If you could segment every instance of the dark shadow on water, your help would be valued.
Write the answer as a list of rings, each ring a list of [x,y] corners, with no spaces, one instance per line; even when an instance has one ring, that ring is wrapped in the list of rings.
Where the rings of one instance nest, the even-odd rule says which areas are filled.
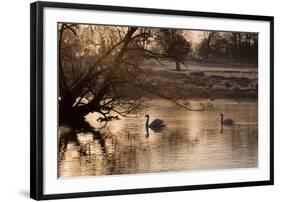
[[[150,129],[155,133],[159,133],[163,132],[164,128],[160,128],[156,129]]]
[[[82,124],[81,123],[70,126],[70,125],[66,126],[69,130],[63,134],[60,135],[58,146],[58,160],[59,158],[58,165],[59,165],[61,164],[60,163],[64,158],[66,152],[68,151],[68,147],[70,143],[75,145],[78,146],[78,150],[80,157],[85,156],[91,156],[91,145],[95,144],[99,144],[98,149],[99,147],[101,151],[104,156],[108,156],[108,154],[107,147],[105,142],[107,137],[103,134],[101,134],[99,129],[94,128],[87,123],[86,122]],[[91,138],[90,142],[86,143],[81,142],[80,138],[78,138],[84,135],[87,136]],[[61,176],[60,171],[59,170],[58,178],[59,177]],[[107,164],[109,164],[108,161]]]
[[[60,138],[59,139],[59,158],[61,158],[66,150],[69,142],[75,143],[76,145],[81,147],[82,149],[80,152],[80,154],[84,155],[84,145],[80,145],[79,141],[78,140],[78,133],[82,134],[85,133],[91,133],[93,137],[93,140],[98,140],[99,143],[101,147],[103,153],[107,153],[104,139],[99,131],[86,122],[79,122],[79,124],[71,125],[66,126],[70,129],[67,133],[62,134]]]

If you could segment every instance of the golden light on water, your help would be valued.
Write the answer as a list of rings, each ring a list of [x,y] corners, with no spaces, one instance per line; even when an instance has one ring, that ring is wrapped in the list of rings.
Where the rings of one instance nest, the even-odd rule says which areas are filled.
[[[141,114],[138,118],[125,118],[118,121],[113,121],[109,123],[106,129],[102,130],[102,135],[103,139],[99,139],[94,133],[85,133],[81,132],[77,134],[78,144],[70,141],[59,166],[60,177],[82,176],[141,173],[171,171],[237,168],[256,167],[258,162],[257,149],[257,125],[238,125],[234,127],[225,127],[222,134],[219,119],[219,115],[217,111],[209,111],[200,113],[196,112],[185,111],[172,105],[168,102],[164,101],[157,101],[158,105],[145,110]],[[227,111],[227,115],[236,120],[240,120],[247,123],[257,121],[257,105],[254,103],[242,103],[236,105],[232,101],[218,102],[218,104]],[[156,118],[161,118],[167,125],[166,129],[159,133],[149,129],[149,137],[146,136],[145,119],[144,114],[150,114],[151,117],[150,122]],[[96,120],[96,117],[87,117],[88,120]]]

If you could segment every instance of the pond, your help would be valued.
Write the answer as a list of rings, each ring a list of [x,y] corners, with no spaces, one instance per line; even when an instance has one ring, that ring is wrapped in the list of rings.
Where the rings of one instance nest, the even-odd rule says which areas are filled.
[[[257,113],[258,105],[256,100],[217,100],[213,101],[205,100],[198,100],[190,101],[192,104],[205,103],[211,103],[212,109],[200,112],[194,111],[188,111],[173,105],[170,102],[161,100],[154,100],[149,102],[150,107],[144,109],[137,113],[131,114],[127,118],[123,118],[108,122],[105,127],[98,131],[77,131],[67,138],[61,135],[58,159],[58,177],[89,176],[156,172],[177,171],[208,170],[218,169],[249,168],[258,166],[258,111]],[[165,129],[161,131],[146,130],[145,124],[146,120],[145,115],[150,114],[150,122],[157,118],[162,119],[166,125]],[[234,126],[227,126],[221,127],[220,118],[220,113],[223,113],[225,118],[230,118],[234,120]],[[94,114],[89,114],[86,119],[91,125],[96,127],[98,117]],[[60,134],[63,134],[64,128],[60,126]]]

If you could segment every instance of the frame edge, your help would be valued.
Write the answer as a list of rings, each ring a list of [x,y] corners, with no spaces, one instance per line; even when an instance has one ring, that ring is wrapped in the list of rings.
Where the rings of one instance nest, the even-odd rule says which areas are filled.
[[[217,13],[192,11],[174,10],[150,8],[143,8],[116,6],[110,6],[70,3],[46,2],[38,1],[30,4],[30,196],[32,199],[39,200],[56,199],[101,196],[132,194],[142,194],[149,193],[178,191],[201,190],[206,189],[229,188],[255,186],[274,185],[274,16],[265,16],[238,14]],[[270,22],[270,179],[265,181],[260,181],[231,183],[213,184],[186,186],[164,187],[160,187],[140,189],[103,191],[97,192],[87,192],[60,194],[44,194],[43,191],[43,91],[42,93],[43,85],[43,7],[72,8],[83,9],[106,10],[115,11],[122,10],[123,12],[152,13],[157,13],[162,12],[168,15],[180,15],[203,16],[209,15],[209,17],[242,19],[266,21]]]
[[[43,137],[42,133],[43,129],[43,122],[42,118],[43,112],[43,94],[42,89],[43,85],[43,71],[42,67],[43,61],[43,15],[43,10],[40,2],[35,2],[30,4],[30,198],[37,200],[43,199]]]
[[[54,2],[44,1],[36,1],[39,3],[44,7],[63,8],[75,9],[92,10],[96,10],[122,12],[142,13],[155,14],[159,14],[161,13],[167,15],[183,15],[194,16],[194,17],[198,16],[200,17],[208,15],[208,17],[219,18],[241,19],[248,20],[254,20],[269,21],[274,17],[272,16],[255,15],[249,14],[228,13],[212,12],[201,11],[181,10],[152,8],[138,7],[119,6],[105,5],[97,4],[75,3]]]
[[[269,108],[270,112],[270,181],[271,185],[274,185],[274,17],[272,16],[269,21],[270,25],[270,110]]]

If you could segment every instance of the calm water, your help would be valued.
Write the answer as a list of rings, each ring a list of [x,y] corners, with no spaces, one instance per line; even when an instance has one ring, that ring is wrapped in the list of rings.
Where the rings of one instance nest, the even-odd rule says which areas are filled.
[[[68,129],[60,127],[60,132],[61,136],[59,154],[59,177],[123,174],[170,171],[201,170],[258,167],[258,147],[257,102],[249,101],[220,100],[210,102],[214,105],[211,110],[201,112],[187,111],[172,105],[169,102],[156,100],[157,101],[151,102],[152,106],[128,117],[124,119],[109,122],[106,127],[97,132],[76,132],[67,138],[62,134]],[[160,117],[167,125],[166,129],[161,132],[156,133],[149,128],[148,133],[145,128],[145,114],[150,114],[150,121]],[[219,113],[224,113],[225,118],[231,118],[237,123],[233,126],[226,126],[221,130]],[[90,114],[87,118],[91,125],[97,127],[96,114]],[[199,102],[193,101],[193,105]]]

